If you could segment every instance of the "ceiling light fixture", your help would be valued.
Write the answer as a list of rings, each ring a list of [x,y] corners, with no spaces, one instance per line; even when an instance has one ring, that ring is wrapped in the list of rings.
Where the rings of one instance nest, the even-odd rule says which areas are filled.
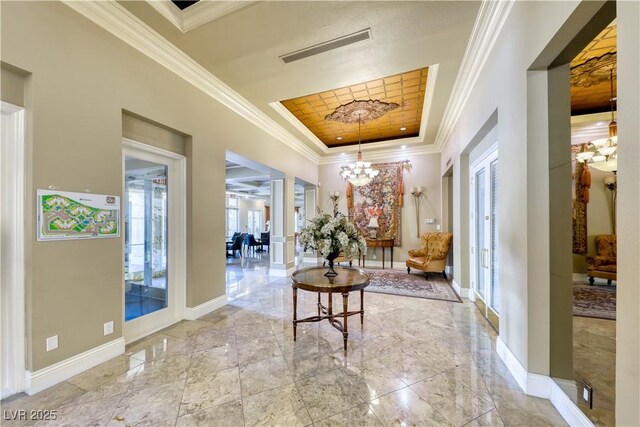
[[[406,126],[405,128],[404,126],[399,129],[401,131],[406,131]]]
[[[337,140],[341,140],[344,139],[340,136],[336,137]]]
[[[371,162],[364,162],[361,150],[361,126],[363,122],[375,120],[381,117],[388,112],[399,107],[398,103],[388,103],[378,100],[354,100],[353,102],[338,106],[334,112],[326,116],[325,120],[337,121],[347,124],[354,124],[357,120],[358,126],[358,150],[356,162],[341,167],[341,176],[347,181],[353,185],[359,187],[369,184],[380,172],[372,168]]]
[[[609,137],[591,141],[585,145],[584,151],[577,153],[576,158],[577,162],[585,163],[597,169],[608,172],[617,172],[617,123],[615,120],[614,102],[616,101],[613,90],[613,68],[610,69],[610,94],[611,116],[612,120],[609,124]]]

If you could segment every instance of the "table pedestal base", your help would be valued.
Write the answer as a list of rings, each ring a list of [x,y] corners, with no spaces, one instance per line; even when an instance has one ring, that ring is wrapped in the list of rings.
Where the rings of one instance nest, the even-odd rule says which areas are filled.
[[[342,333],[344,345],[344,352],[347,353],[348,327],[348,317],[355,315],[360,314],[361,324],[363,328],[364,316],[364,306],[363,302],[364,294],[364,290],[360,289],[360,310],[354,311],[348,311],[348,304],[349,292],[342,292],[343,306],[343,312],[333,314],[333,293],[328,293],[328,306],[324,306],[321,302],[321,293],[318,293],[318,300],[317,304],[318,314],[313,316],[302,319],[297,319],[297,288],[293,287],[293,336],[295,342],[297,337],[297,323],[318,322],[327,319],[332,326]]]

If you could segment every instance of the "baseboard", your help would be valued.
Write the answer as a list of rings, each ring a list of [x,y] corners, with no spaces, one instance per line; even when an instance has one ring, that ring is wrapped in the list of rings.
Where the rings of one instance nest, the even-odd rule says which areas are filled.
[[[114,340],[59,362],[35,372],[27,371],[25,381],[26,384],[25,391],[28,395],[32,395],[48,388],[109,360],[124,353],[125,351],[125,339],[121,337]]]
[[[452,287],[461,298],[465,298],[469,299],[470,295],[470,289],[468,288],[463,288],[454,280],[456,279],[452,279]]]
[[[562,389],[554,381],[550,379],[550,395],[549,399],[553,405],[564,419],[570,426],[581,426],[594,427],[592,421],[588,418]]]
[[[291,275],[296,269],[296,267],[292,267],[294,268],[284,269],[276,269],[270,268],[269,271],[268,275],[270,276],[281,277],[287,277]]]
[[[213,299],[194,307],[186,307],[184,310],[184,316],[183,316],[185,320],[195,320],[216,310],[226,305],[228,300],[226,294],[221,296]]]
[[[499,336],[496,343],[496,351],[501,359],[505,364],[522,390],[526,393],[527,385],[527,370],[523,367],[515,356],[501,339]]]

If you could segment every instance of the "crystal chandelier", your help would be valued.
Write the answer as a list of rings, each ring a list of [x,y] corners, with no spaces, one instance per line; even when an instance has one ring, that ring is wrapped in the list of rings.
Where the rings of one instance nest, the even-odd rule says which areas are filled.
[[[357,162],[342,166],[341,176],[353,185],[358,187],[366,185],[370,183],[372,179],[376,177],[380,172],[371,167],[371,162],[365,162],[362,160],[361,143],[361,120],[359,116],[358,125],[358,147]]]
[[[616,173],[617,169],[617,124],[615,120],[614,109],[614,101],[616,101],[613,91],[613,68],[610,72],[611,114],[612,120],[609,125],[609,137],[595,140],[588,143],[585,150],[576,154],[576,160],[603,171]]]
[[[341,167],[341,176],[347,181],[353,185],[359,187],[369,184],[380,172],[372,167],[371,162],[364,162],[361,150],[361,123],[378,119],[388,112],[401,106],[396,103],[389,103],[378,100],[355,100],[347,104],[341,105],[331,114],[326,116],[324,120],[338,121],[347,124],[353,124],[357,119],[358,125],[358,152],[356,162]]]

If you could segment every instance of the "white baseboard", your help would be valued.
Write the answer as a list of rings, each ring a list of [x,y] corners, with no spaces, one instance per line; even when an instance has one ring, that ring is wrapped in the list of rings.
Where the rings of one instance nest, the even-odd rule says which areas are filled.
[[[549,399],[553,405],[558,411],[567,423],[571,426],[576,426],[595,427],[591,420],[587,417],[555,381],[550,379],[550,394]],[[571,381],[574,384],[575,386],[575,382]]]
[[[585,426],[592,427],[594,425],[581,411],[578,407],[556,383],[553,379],[548,376],[527,372],[503,341],[498,337],[496,351],[518,383],[522,390],[529,395],[542,398],[549,399],[567,423],[571,426]]]
[[[26,384],[25,391],[28,395],[32,395],[96,366],[124,353],[125,351],[125,339],[121,337],[119,338],[44,368],[35,372],[27,371],[25,381]]]
[[[456,279],[452,279],[452,285],[457,294],[462,298],[467,298],[467,300],[470,296],[470,289],[468,288],[463,288],[454,280]]]
[[[549,386],[550,377],[528,372],[502,340],[498,336],[497,341],[496,351],[518,383],[521,388],[526,394],[537,397],[548,399],[550,394],[550,384]]]
[[[268,275],[270,276],[281,277],[288,277],[298,268],[294,267],[284,270],[286,269],[278,269],[270,268],[269,271]]]
[[[186,307],[184,310],[184,316],[183,316],[185,320],[195,320],[216,310],[222,307],[227,304],[228,299],[226,294],[213,299],[194,307]]]

